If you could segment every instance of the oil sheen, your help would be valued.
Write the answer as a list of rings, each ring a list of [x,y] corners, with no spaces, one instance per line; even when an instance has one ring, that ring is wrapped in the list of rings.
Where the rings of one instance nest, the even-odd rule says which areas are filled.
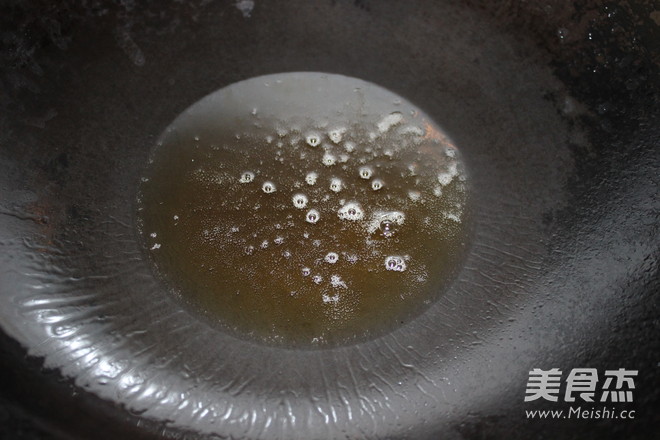
[[[447,288],[462,262],[468,227],[467,176],[459,150],[430,118],[406,100],[374,84],[345,76],[316,73],[290,73],[259,77],[236,83],[205,97],[183,112],[164,132],[153,151],[141,181],[138,199],[138,229],[157,273],[178,299],[203,318],[238,337],[268,344],[301,347],[345,345],[388,333],[420,313]]]

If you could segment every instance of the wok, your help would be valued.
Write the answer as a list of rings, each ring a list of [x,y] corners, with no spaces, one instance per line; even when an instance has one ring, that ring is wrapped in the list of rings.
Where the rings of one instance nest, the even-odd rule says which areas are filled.
[[[2,331],[0,432],[4,438],[409,438],[413,439],[556,438],[653,438],[659,429],[660,350],[658,300],[658,170],[660,155],[659,54],[660,5],[652,1],[457,1],[329,0],[307,1],[65,1],[54,3],[37,1],[2,1],[0,134],[0,325]],[[231,83],[260,75],[299,71],[336,73],[368,80],[403,96],[433,117],[462,151],[468,169],[474,222],[468,255],[456,279],[424,313],[385,336],[350,346],[313,350],[277,348],[239,340],[206,325],[174,300],[154,275],[135,229],[135,200],[139,179],[157,137],[180,112],[202,97]],[[525,410],[570,408],[565,400],[524,402],[529,374],[533,369],[570,371],[577,368],[637,370],[633,402],[610,404],[617,410],[636,410],[634,419],[529,419]]]

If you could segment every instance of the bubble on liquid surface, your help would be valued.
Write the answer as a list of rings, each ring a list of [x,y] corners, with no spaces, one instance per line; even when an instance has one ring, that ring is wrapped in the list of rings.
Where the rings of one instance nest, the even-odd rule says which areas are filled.
[[[359,168],[359,176],[363,179],[370,179],[373,174],[373,171],[371,167],[367,166],[364,166]]]
[[[276,191],[276,187],[274,183],[269,181],[265,181],[262,186],[262,190],[264,193],[268,194],[272,193]]]
[[[353,343],[385,333],[419,313],[449,286],[462,258],[469,216],[466,205],[468,181],[459,150],[430,118],[406,100],[372,84],[336,75],[299,73],[275,75],[237,83],[202,100],[180,116],[159,139],[147,171],[140,181],[138,212],[145,249],[155,263],[155,273],[171,285],[174,298],[206,320],[235,336],[273,345],[315,346]],[[225,107],[231,94],[232,108]]]
[[[297,193],[299,194],[295,194],[292,198],[293,204],[296,208],[301,209],[305,208],[307,206],[308,200],[307,196],[301,193]]]
[[[305,219],[308,223],[314,224],[318,222],[320,218],[320,213],[316,209],[312,209],[307,212]]]
[[[395,233],[397,228],[397,224],[391,221],[387,220],[382,220],[379,225],[379,230],[380,232],[383,236],[388,238],[394,236]]]
[[[371,188],[375,191],[377,191],[383,188],[384,184],[384,182],[380,179],[374,179],[371,184]]]
[[[399,227],[405,223],[406,215],[400,211],[378,211],[373,213],[369,224],[367,228],[368,232],[372,234],[379,230],[380,230],[382,235],[386,237],[391,237],[397,231]]]
[[[252,172],[249,171],[242,173],[240,179],[239,178],[240,183],[249,183],[253,181],[255,177],[255,174]]]
[[[306,174],[305,180],[308,185],[315,185],[318,179],[318,173],[314,172],[310,172]]]
[[[355,221],[362,220],[364,216],[364,212],[360,204],[356,202],[348,202],[338,210],[338,215],[340,219],[344,220]]]
[[[309,146],[313,147],[317,147],[321,142],[321,137],[318,133],[314,132],[306,134],[306,142]]]
[[[323,165],[328,166],[332,166],[336,164],[337,160],[336,156],[328,152],[325,152],[322,158],[322,161]]]
[[[338,178],[332,178],[330,181],[330,190],[334,192],[340,192],[342,189],[342,180]]]
[[[404,258],[399,256],[389,256],[385,258],[385,268],[389,271],[404,272],[407,268],[407,266]]]

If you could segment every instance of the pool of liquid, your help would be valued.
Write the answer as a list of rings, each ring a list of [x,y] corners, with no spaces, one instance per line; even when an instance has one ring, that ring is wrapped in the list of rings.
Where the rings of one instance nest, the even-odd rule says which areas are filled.
[[[460,152],[438,125],[408,101],[377,85],[349,77],[317,73],[290,73],[259,77],[236,83],[205,97],[184,111],[164,132],[153,151],[142,178],[138,200],[138,228],[156,271],[175,296],[195,313],[235,336],[269,344],[304,347],[344,345],[388,333],[420,313],[448,287],[460,266],[468,239],[467,176]]]

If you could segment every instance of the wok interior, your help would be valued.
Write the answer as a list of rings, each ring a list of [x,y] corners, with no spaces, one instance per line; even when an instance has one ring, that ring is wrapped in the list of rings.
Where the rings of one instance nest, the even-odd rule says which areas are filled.
[[[478,4],[403,2],[256,2],[249,12],[250,2],[116,5],[89,9],[68,4],[41,17],[43,37],[33,52],[16,50],[14,66],[2,70],[6,87],[0,133],[3,201],[0,219],[2,328],[30,354],[67,379],[82,397],[73,397],[39,373],[33,373],[43,385],[36,393],[49,389],[98,420],[119,420],[102,436],[125,430],[135,435],[217,435],[251,438],[387,437],[434,438],[440,433],[469,438],[483,433],[536,432],[543,425],[521,426],[522,394],[531,367],[606,365],[633,358],[638,369],[652,365],[659,346],[649,316],[657,256],[657,203],[652,196],[657,183],[657,136],[656,67],[645,50],[627,49],[614,37],[597,42],[612,45],[605,57],[619,58],[619,65],[600,65],[591,77],[585,72],[593,67],[581,37],[598,26],[581,18],[606,13],[603,5],[588,4],[570,16],[570,6],[504,12]],[[452,138],[463,153],[470,175],[475,224],[465,265],[452,286],[419,318],[383,337],[348,347],[314,351],[278,349],[237,340],[202,323],[171,299],[146,260],[134,227],[136,186],[156,138],[177,114],[201,97],[231,83],[259,75],[290,71],[320,71],[362,78],[394,91],[427,112]],[[559,22],[573,33],[565,49],[554,38],[540,41],[531,29],[541,22],[550,30]],[[632,355],[616,342],[649,339],[647,352]],[[50,420],[55,409],[30,402]],[[71,413],[59,423],[71,423],[81,413]],[[657,391],[641,398],[657,403]],[[640,377],[640,389],[655,379]]]

